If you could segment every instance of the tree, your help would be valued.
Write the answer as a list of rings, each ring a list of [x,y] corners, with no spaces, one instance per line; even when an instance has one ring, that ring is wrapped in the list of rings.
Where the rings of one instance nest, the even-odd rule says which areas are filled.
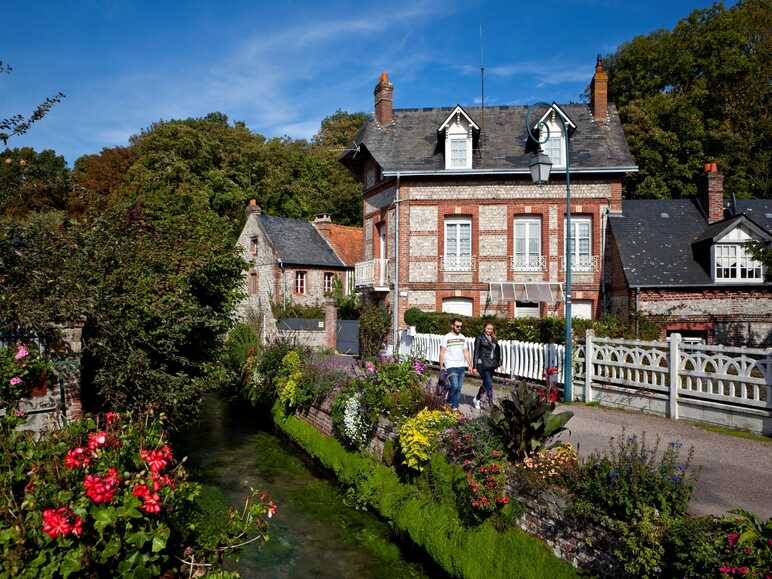
[[[632,153],[641,171],[628,177],[625,193],[632,197],[687,197],[696,194],[695,180],[705,162],[716,161],[726,176],[726,188],[740,197],[770,197],[769,181],[772,128],[769,106],[772,94],[769,72],[772,68],[772,13],[768,0],[744,0],[727,10],[720,4],[694,11],[672,29],[637,37],[606,57],[606,67],[609,73],[609,99],[618,105]]]
[[[368,119],[367,113],[348,113],[339,109],[335,113],[323,119],[321,125],[319,132],[313,137],[313,144],[325,147],[336,148],[343,149],[351,145],[356,134]]]
[[[85,155],[76,160],[72,173],[73,187],[69,198],[68,211],[71,216],[81,218],[88,214],[93,216],[104,213],[107,209],[130,197],[130,193],[126,186],[126,175],[137,157],[136,151],[129,147],[104,148],[99,154]]]
[[[18,149],[7,149],[0,154],[0,214],[15,217],[22,217],[33,211],[52,210],[66,210],[68,197],[71,189],[71,182],[65,159],[51,150],[46,150],[39,153],[28,147]]]
[[[0,120],[0,140],[6,146],[10,137],[21,135],[27,132],[35,122],[40,120],[57,104],[66,96],[63,93],[59,92],[52,96],[47,98],[33,110],[33,112],[27,117],[21,114],[13,115]],[[6,63],[0,60],[0,74],[10,74],[13,69]]]

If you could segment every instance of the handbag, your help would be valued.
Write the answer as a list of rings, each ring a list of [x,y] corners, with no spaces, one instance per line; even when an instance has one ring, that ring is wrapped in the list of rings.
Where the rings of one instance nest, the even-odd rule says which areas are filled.
[[[439,373],[436,384],[435,393],[438,396],[444,397],[448,389],[448,374],[446,369],[442,369]]]

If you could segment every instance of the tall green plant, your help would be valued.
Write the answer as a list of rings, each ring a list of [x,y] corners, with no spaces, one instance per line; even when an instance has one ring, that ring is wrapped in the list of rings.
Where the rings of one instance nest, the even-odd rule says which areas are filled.
[[[362,357],[366,358],[375,356],[380,352],[391,326],[391,321],[390,308],[376,304],[368,304],[363,310],[360,320],[360,345]]]
[[[573,412],[567,411],[556,414],[552,412],[551,403],[547,396],[542,395],[524,382],[519,382],[510,398],[502,400],[494,406],[491,415],[492,429],[501,437],[511,461],[521,460],[547,446],[550,439],[566,430],[565,425],[573,416]]]

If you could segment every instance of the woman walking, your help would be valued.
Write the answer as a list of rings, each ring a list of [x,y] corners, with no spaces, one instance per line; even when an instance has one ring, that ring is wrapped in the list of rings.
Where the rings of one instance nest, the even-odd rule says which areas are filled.
[[[482,381],[482,385],[474,399],[475,408],[480,409],[481,403],[481,399],[484,392],[487,396],[487,401],[491,407],[493,403],[493,373],[501,364],[501,350],[495,336],[495,328],[492,322],[487,322],[484,326],[484,330],[482,334],[475,339],[474,350],[474,367],[479,374]]]

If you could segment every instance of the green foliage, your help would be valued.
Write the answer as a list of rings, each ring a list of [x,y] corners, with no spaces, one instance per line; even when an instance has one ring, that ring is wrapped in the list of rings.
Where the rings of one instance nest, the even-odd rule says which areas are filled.
[[[740,509],[735,509],[724,521],[724,530],[728,532],[722,542],[721,560],[722,564],[718,571],[729,573],[729,569],[734,569],[734,574],[756,576],[769,576],[772,571],[772,517],[764,523],[756,514]]]
[[[772,88],[768,80],[768,72],[772,67],[772,43],[769,31],[772,26],[772,13],[766,0],[744,0],[727,9],[721,4],[697,10],[678,22],[672,30],[660,30],[622,44],[615,53],[607,56],[606,65],[609,76],[608,97],[619,106],[628,144],[640,171],[627,177],[626,196],[666,198],[688,197],[696,194],[695,178],[701,173],[704,162],[715,161],[726,175],[726,189],[742,197],[770,197],[770,152],[769,139],[772,129],[768,109]]]
[[[66,210],[72,185],[70,176],[64,157],[58,156],[51,150],[45,150],[39,153],[28,147],[13,149],[7,149],[0,154],[0,214],[18,219],[34,212],[57,210]]]
[[[324,319],[325,315],[322,306],[318,305],[307,305],[295,303],[291,301],[285,304],[280,302],[274,302],[271,306],[273,315],[276,320],[300,318],[301,319]]]
[[[648,444],[645,436],[627,435],[623,432],[619,437],[613,437],[606,453],[595,453],[582,462],[575,471],[571,486],[580,502],[584,502],[619,520],[627,520],[649,507],[657,509],[663,516],[682,515],[686,510],[696,477],[690,467],[693,451],[692,447],[684,460],[680,455],[681,442],[671,442],[663,452],[659,453],[659,436],[653,447]]]
[[[567,411],[556,414],[552,412],[553,405],[547,396],[523,382],[519,382],[516,386],[510,398],[502,400],[495,405],[490,416],[492,430],[500,437],[507,453],[512,461],[521,460],[545,447],[550,439],[566,430],[565,425],[573,416],[573,412]]]
[[[464,324],[463,333],[468,336],[475,336],[481,334],[486,323],[493,321],[498,339],[561,344],[565,342],[565,325],[563,319],[551,317],[541,318],[515,318],[505,319],[488,316],[473,318],[437,312],[424,312],[416,308],[411,308],[405,314],[405,321],[410,325],[414,325],[419,333],[445,334],[449,329],[451,320],[455,317],[460,317]],[[625,323],[610,315],[606,315],[596,320],[573,319],[573,329],[575,337],[582,340],[587,329],[593,329],[596,336],[616,338],[636,338],[636,324],[639,339],[656,339],[659,335],[659,329],[656,324],[644,318]]]
[[[261,347],[259,337],[253,326],[245,323],[237,323],[229,332],[225,342],[225,347],[226,363],[229,369],[236,373],[241,373],[243,367],[250,356],[254,356]]]
[[[335,306],[337,309],[337,318],[343,320],[358,320],[361,314],[362,302],[360,295],[354,291],[346,295],[340,278],[336,276],[333,280],[333,289],[331,296],[335,301]]]
[[[404,457],[404,464],[411,469],[422,471],[437,447],[441,434],[448,428],[452,427],[458,420],[458,414],[454,412],[435,410],[421,410],[417,415],[406,420],[399,429],[399,441],[401,452]]]
[[[391,318],[390,309],[384,305],[372,304],[364,306],[360,319],[360,330],[359,334],[361,351],[361,358],[368,358],[376,356],[381,350],[391,327]]]
[[[51,375],[52,367],[32,345],[19,343],[14,347],[5,348],[0,346],[0,408],[5,408],[7,413],[16,409],[19,401],[22,397],[28,396],[31,389],[42,386],[47,388]]]
[[[567,563],[558,559],[539,541],[528,536],[515,527],[499,532],[491,519],[470,529],[464,526],[454,506],[443,502],[436,502],[431,493],[422,491],[415,485],[401,482],[393,469],[377,463],[372,458],[345,450],[338,441],[322,435],[310,425],[293,417],[284,416],[277,404],[274,408],[274,422],[280,429],[325,467],[332,471],[342,484],[355,486],[360,495],[368,498],[371,507],[414,543],[422,548],[451,576],[479,579],[509,578],[515,574],[523,579],[549,577],[554,578],[578,576],[578,572]],[[446,480],[453,474],[447,474],[440,478]]]
[[[713,517],[688,517],[676,518],[671,524],[663,541],[665,552],[662,575],[669,578],[688,579],[699,579],[718,576],[717,570],[721,565],[720,551],[726,540],[719,520]]]
[[[240,513],[233,508],[223,511],[216,527],[202,525],[206,507],[200,500],[200,485],[188,481],[182,465],[175,462],[164,432],[163,418],[144,417],[135,419],[131,414],[110,414],[96,419],[88,417],[36,439],[30,432],[18,432],[3,424],[0,439],[0,557],[3,561],[0,577],[48,578],[74,576],[156,577],[168,572],[186,574],[188,570],[179,560],[194,560],[219,569],[225,555],[237,557],[238,549],[233,547],[247,537],[267,541],[267,521],[275,507],[266,496],[253,493]]]
[[[343,390],[348,389],[352,377],[350,371],[343,366],[333,364],[334,358],[317,354],[304,360],[302,366],[302,372],[297,382],[295,397],[295,407],[301,409],[308,409],[313,404],[319,404],[336,388]]]

